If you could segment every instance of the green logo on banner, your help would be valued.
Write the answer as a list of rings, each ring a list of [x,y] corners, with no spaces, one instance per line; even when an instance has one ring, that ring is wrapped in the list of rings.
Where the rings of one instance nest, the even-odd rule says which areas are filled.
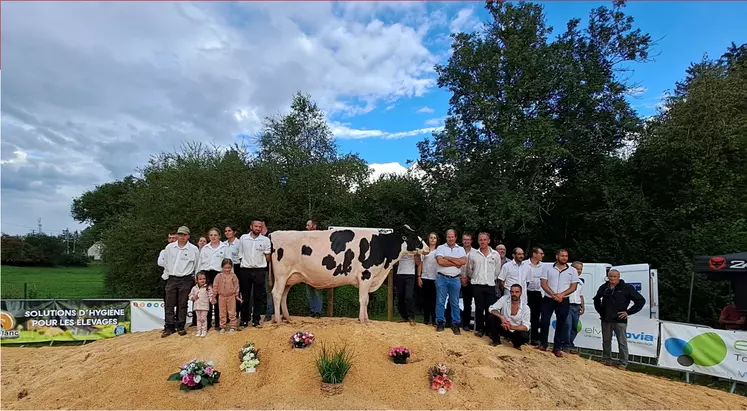
[[[727,352],[726,344],[718,334],[713,332],[708,332],[699,335],[686,342],[678,338],[670,338],[665,341],[665,347],[667,352],[671,355],[677,358],[677,362],[683,366],[697,365],[707,367],[714,366],[720,363],[725,359]]]

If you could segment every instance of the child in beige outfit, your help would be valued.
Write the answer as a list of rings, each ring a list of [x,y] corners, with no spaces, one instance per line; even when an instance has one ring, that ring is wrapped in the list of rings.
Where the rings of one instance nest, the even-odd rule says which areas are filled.
[[[213,282],[213,297],[212,301],[215,305],[217,296],[218,312],[219,310],[221,333],[225,333],[225,329],[227,318],[230,322],[230,332],[235,332],[237,327],[236,308],[236,301],[243,302],[239,297],[239,285],[238,278],[232,271],[233,267],[233,263],[231,259],[224,259],[222,262],[222,272],[217,275]]]

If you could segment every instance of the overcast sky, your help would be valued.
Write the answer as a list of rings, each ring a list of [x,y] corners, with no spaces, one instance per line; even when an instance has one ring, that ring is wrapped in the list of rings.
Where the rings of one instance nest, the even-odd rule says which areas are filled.
[[[433,64],[447,60],[451,33],[460,30],[473,31],[486,17],[481,3],[401,2],[369,3],[272,2],[268,3],[196,3],[136,2],[118,3],[4,2],[2,6],[2,232],[25,233],[36,227],[37,218],[41,217],[45,232],[58,233],[64,228],[81,229],[70,217],[71,200],[95,186],[136,172],[155,153],[177,149],[185,140],[228,145],[258,130],[263,117],[286,110],[295,91],[308,92],[323,107],[343,151],[359,152],[377,173],[405,170],[406,161],[418,158],[415,144],[441,125],[448,108],[448,93],[437,89]],[[675,39],[662,50],[680,59],[642,77],[638,110],[653,112],[665,88],[683,75],[688,62],[708,51],[723,51],[739,26],[738,17],[747,11],[739,2],[688,12],[692,6],[664,3],[679,8],[679,22],[649,21],[653,5],[631,4],[629,10],[654,35]],[[561,30],[569,17],[584,17],[596,3],[546,3],[549,21]],[[690,16],[702,20],[715,13],[722,18],[697,27],[682,22]],[[690,28],[678,32],[679,24]]]

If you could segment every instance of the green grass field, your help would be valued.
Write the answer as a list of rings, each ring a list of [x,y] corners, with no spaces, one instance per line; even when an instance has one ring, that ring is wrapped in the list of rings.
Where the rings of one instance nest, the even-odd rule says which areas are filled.
[[[106,266],[93,264],[86,267],[24,267],[0,266],[0,297],[5,298],[13,298],[46,299],[50,298],[65,299],[107,298],[107,294],[104,289],[104,277]],[[24,286],[27,294],[24,297]]]

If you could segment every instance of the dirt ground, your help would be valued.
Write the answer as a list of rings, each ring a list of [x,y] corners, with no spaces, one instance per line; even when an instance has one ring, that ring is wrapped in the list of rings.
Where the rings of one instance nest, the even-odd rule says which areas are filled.
[[[2,347],[1,406],[5,409],[559,409],[747,409],[747,398],[712,389],[614,369],[576,356],[559,359],[525,346],[520,352],[509,345],[490,347],[487,338],[480,339],[468,332],[456,337],[450,330],[437,334],[431,326],[377,322],[364,326],[351,319],[325,319],[295,318],[293,324],[267,325],[261,329],[248,329],[229,336],[211,332],[207,338],[174,335],[162,340],[158,331],[123,336],[82,346],[30,348]],[[347,343],[355,352],[354,366],[345,381],[343,395],[328,398],[322,395],[314,361],[322,343]],[[219,384],[199,391],[181,392],[177,382],[165,381],[182,363],[195,358],[214,361],[222,376]],[[427,368],[441,361],[454,369],[454,388],[443,396],[430,390],[427,379]],[[238,349],[250,341],[260,349],[261,363],[256,374],[245,374],[239,371]],[[293,350],[288,341],[291,333],[305,329],[316,334],[316,342],[308,350]],[[388,348],[402,344],[413,351],[410,364],[395,367],[386,357]],[[28,395],[21,399],[17,398],[24,390]]]

